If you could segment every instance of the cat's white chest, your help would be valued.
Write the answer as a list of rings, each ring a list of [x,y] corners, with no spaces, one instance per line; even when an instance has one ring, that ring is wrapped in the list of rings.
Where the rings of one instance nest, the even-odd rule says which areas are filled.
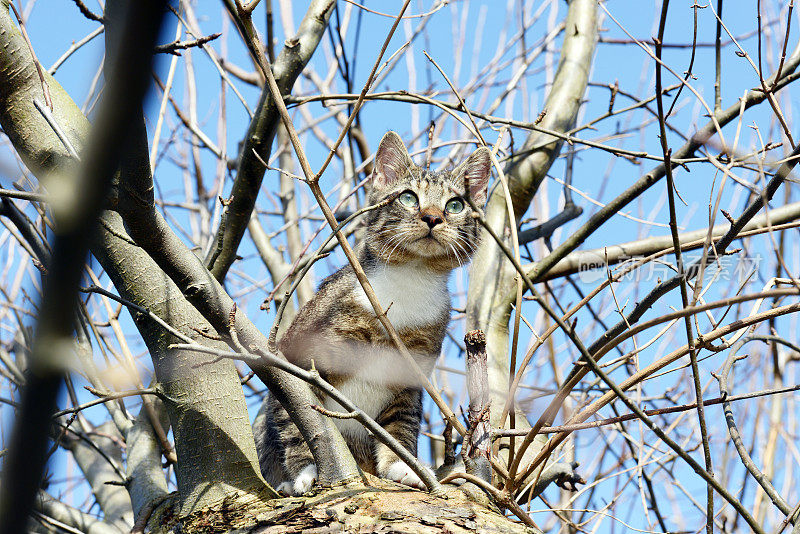
[[[440,320],[443,314],[449,313],[448,273],[436,273],[415,265],[389,265],[376,269],[368,274],[369,281],[383,309],[389,308],[388,317],[395,329],[428,325]],[[360,285],[356,282],[355,292],[357,301],[365,309],[373,313],[373,308]]]

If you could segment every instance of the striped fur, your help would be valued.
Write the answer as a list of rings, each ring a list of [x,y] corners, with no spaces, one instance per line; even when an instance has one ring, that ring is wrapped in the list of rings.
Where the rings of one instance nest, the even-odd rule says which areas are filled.
[[[463,197],[468,194],[478,206],[485,201],[490,166],[488,149],[478,149],[462,165],[451,171],[431,173],[413,164],[399,136],[390,131],[382,140],[376,156],[369,203],[374,205],[389,197],[397,197],[383,207],[368,212],[364,237],[356,253],[382,307],[412,355],[426,373],[430,373],[440,352],[449,320],[450,300],[447,284],[451,270],[468,262],[478,240],[478,225]],[[422,389],[379,322],[350,264],[323,280],[316,295],[300,311],[278,345],[288,360],[308,370],[312,366],[326,379],[375,420],[415,455],[422,413]],[[285,409],[269,394],[256,421],[256,434],[262,470],[267,481],[293,494],[307,491],[316,474],[311,453]],[[335,420],[362,470],[421,488],[422,482],[385,446],[377,442],[354,420]],[[337,412],[343,408],[317,391],[322,405]],[[448,209],[448,202],[462,201],[463,210]],[[405,193],[411,192],[418,203],[412,204]]]

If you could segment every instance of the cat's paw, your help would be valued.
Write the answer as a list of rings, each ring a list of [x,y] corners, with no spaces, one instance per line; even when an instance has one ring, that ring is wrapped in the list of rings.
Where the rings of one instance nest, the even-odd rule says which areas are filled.
[[[305,467],[295,479],[294,481],[287,481],[281,484],[278,489],[294,496],[299,496],[304,494],[310,490],[318,475],[317,466],[314,464],[310,464]]]
[[[384,478],[415,488],[425,490],[426,486],[417,474],[401,460],[397,460],[389,466],[385,473]],[[424,468],[430,471],[427,467]]]

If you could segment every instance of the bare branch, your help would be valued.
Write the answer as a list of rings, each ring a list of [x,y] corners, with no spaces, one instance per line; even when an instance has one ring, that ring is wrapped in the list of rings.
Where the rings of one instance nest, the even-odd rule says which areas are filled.
[[[388,447],[416,473],[432,493],[439,495],[443,495],[443,490],[431,471],[427,469],[404,447],[382,427],[335,388],[320,377],[319,373],[313,370],[307,371],[287,361],[284,357],[267,352],[256,354],[244,352],[232,352],[222,351],[194,344],[175,344],[173,348],[183,350],[187,350],[212,354],[222,358],[242,359],[252,367],[257,369],[264,365],[273,366],[315,386],[342,406],[348,413],[331,412],[315,404],[309,405],[313,410],[327,417],[339,419],[346,418],[354,418],[367,428],[376,439]]]
[[[82,0],[73,0],[73,1],[83,16],[88,19],[102,24],[104,21],[103,17],[94,13],[84,4]]]
[[[43,473],[50,416],[55,410],[55,401],[61,386],[65,349],[71,345],[78,282],[88,247],[88,239],[94,228],[120,158],[122,140],[127,139],[131,120],[146,91],[145,74],[149,68],[152,48],[163,16],[163,5],[159,2],[136,2],[127,16],[120,47],[110,55],[109,70],[111,76],[84,161],[83,171],[63,190],[70,196],[59,200],[52,206],[58,225],[51,270],[44,293],[37,330],[37,337],[31,357],[30,376],[24,392],[8,456],[4,463],[3,485],[0,489],[0,532],[14,533],[22,531]],[[50,83],[35,59],[27,59],[5,48],[0,63],[18,65],[17,72],[35,68],[42,77],[42,83],[49,87]],[[7,13],[9,4],[5,1],[0,18],[0,26],[9,41],[22,39]],[[6,76],[1,85],[18,88],[3,94],[27,93],[25,89],[5,70]],[[7,107],[0,117],[5,132],[18,129]],[[30,133],[20,127],[17,136],[25,137]],[[53,106],[48,91],[46,100]]]
[[[265,169],[254,153],[267,162],[280,117],[269,90],[265,88],[262,92],[258,107],[248,129],[236,171],[236,178],[231,193],[232,201],[226,209],[225,227],[219,232],[205,263],[218,280],[223,280],[234,259],[240,242],[251,216],[264,174]],[[334,5],[330,0],[314,0],[310,5],[295,37],[287,41],[272,68],[282,94],[288,94],[300,73],[310,59],[322,37]]]
[[[170,43],[156,46],[154,51],[157,53],[167,53],[175,55],[180,55],[179,50],[185,50],[194,47],[201,47],[207,43],[216,39],[221,36],[221,33],[215,33],[210,35],[201,37],[193,40],[185,41],[176,40]]]

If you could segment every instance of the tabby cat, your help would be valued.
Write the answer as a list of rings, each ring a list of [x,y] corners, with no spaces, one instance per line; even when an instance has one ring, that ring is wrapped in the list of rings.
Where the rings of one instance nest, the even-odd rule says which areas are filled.
[[[414,165],[400,137],[392,131],[383,136],[376,154],[368,203],[373,205],[394,196],[389,203],[367,213],[365,234],[356,253],[384,310],[410,352],[425,372],[430,373],[440,352],[451,312],[448,280],[451,270],[468,261],[478,241],[478,224],[464,195],[481,207],[485,201],[490,170],[490,151],[484,147],[477,149],[461,165],[450,171],[430,172]],[[288,360],[308,370],[313,364],[323,378],[336,387],[415,455],[422,412],[422,389],[379,322],[350,264],[326,278],[313,298],[297,314],[278,346]],[[318,473],[308,446],[280,403],[268,394],[257,419],[255,430],[261,468],[267,481],[286,493],[301,494],[309,490]],[[360,423],[351,419],[339,419],[335,422],[362,470],[409,486],[424,488],[421,480],[387,447],[373,439]],[[343,411],[339,404],[317,391],[321,404],[331,411]]]

